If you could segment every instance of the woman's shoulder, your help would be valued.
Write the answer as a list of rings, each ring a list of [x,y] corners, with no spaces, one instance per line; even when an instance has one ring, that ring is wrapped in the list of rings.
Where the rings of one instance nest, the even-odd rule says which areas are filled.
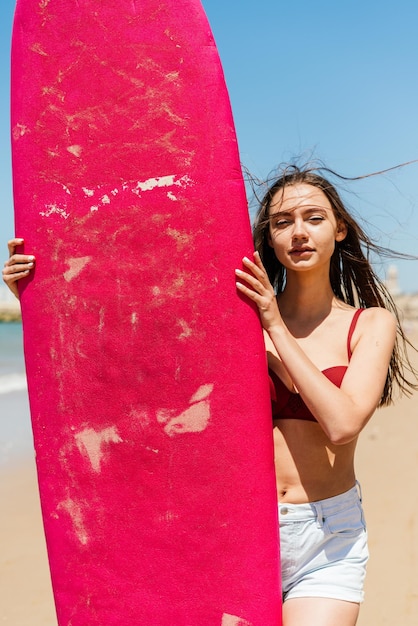
[[[353,331],[352,343],[353,341],[353,348],[360,340],[373,342],[380,341],[392,344],[395,338],[397,330],[397,320],[394,314],[384,307],[369,307],[362,309],[356,309],[354,315],[357,319]]]
[[[372,307],[357,307],[349,305],[345,303],[342,303],[337,306],[337,310],[339,310],[340,315],[346,319],[351,319],[355,321],[356,325],[363,325],[367,326],[376,322],[396,326],[397,322],[396,316],[389,310],[383,307],[374,306]]]
[[[359,323],[360,319],[364,324],[369,325],[377,323],[379,324],[386,325],[389,327],[396,327],[397,321],[395,315],[389,310],[383,307],[369,307],[367,308],[357,309],[361,311],[359,315]]]
[[[333,319],[340,320],[341,325],[351,324],[351,330],[357,329],[364,329],[375,324],[386,326],[389,328],[397,326],[397,320],[394,314],[389,310],[383,307],[374,306],[374,307],[361,308],[352,306],[345,303],[338,303],[335,312],[337,316]]]

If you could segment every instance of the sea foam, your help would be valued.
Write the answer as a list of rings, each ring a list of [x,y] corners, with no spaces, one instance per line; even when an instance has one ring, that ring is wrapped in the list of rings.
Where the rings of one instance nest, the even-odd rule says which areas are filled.
[[[11,373],[7,374],[0,375],[0,394],[5,394],[17,391],[27,390],[27,384],[26,377],[24,373]]]

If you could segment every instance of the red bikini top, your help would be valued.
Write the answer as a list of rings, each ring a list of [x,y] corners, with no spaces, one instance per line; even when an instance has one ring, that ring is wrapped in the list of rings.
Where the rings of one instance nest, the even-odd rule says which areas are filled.
[[[317,421],[302,399],[299,393],[294,393],[288,389],[274,371],[269,370],[270,390],[273,419],[297,419],[311,421]],[[347,366],[335,366],[322,370],[322,374],[328,378],[337,388],[341,386],[344,376],[348,368]],[[350,361],[352,355],[351,348],[351,341],[359,316],[366,309],[357,309],[353,317],[349,330],[347,340],[347,346],[348,360]]]

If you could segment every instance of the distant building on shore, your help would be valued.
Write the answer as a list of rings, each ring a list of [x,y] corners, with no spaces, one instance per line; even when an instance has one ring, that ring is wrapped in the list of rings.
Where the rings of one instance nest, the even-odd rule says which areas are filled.
[[[393,298],[400,312],[401,321],[405,331],[407,334],[418,333],[418,293],[413,294],[403,293],[400,288],[398,280],[398,270],[396,266],[390,265],[387,270],[385,280],[385,285]]]
[[[394,265],[390,265],[387,270],[385,280],[385,285],[391,294],[394,298],[400,295],[401,291],[398,280],[398,268]]]

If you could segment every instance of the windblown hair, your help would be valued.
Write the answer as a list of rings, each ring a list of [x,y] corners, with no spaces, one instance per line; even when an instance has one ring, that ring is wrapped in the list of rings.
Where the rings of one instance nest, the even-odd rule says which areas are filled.
[[[371,252],[384,256],[409,257],[382,247],[373,242],[348,211],[335,187],[318,172],[323,171],[339,176],[327,168],[301,168],[295,165],[285,167],[261,200],[254,224],[253,233],[255,248],[259,253],[271,282],[277,293],[282,293],[286,282],[286,270],[278,260],[273,249],[269,244],[269,232],[270,220],[275,214],[270,212],[272,200],[276,193],[288,186],[299,184],[308,184],[320,189],[330,202],[337,220],[343,222],[347,229],[347,235],[341,242],[337,242],[330,262],[330,281],[333,292],[338,299],[346,303],[359,308],[382,307],[391,311],[397,319],[397,336],[388,371],[387,377],[379,406],[392,404],[394,393],[394,386],[397,385],[403,394],[411,395],[413,390],[418,390],[417,380],[418,373],[410,362],[407,351],[407,345],[415,349],[407,338],[401,326],[398,310],[390,294],[373,269],[369,260]]]

